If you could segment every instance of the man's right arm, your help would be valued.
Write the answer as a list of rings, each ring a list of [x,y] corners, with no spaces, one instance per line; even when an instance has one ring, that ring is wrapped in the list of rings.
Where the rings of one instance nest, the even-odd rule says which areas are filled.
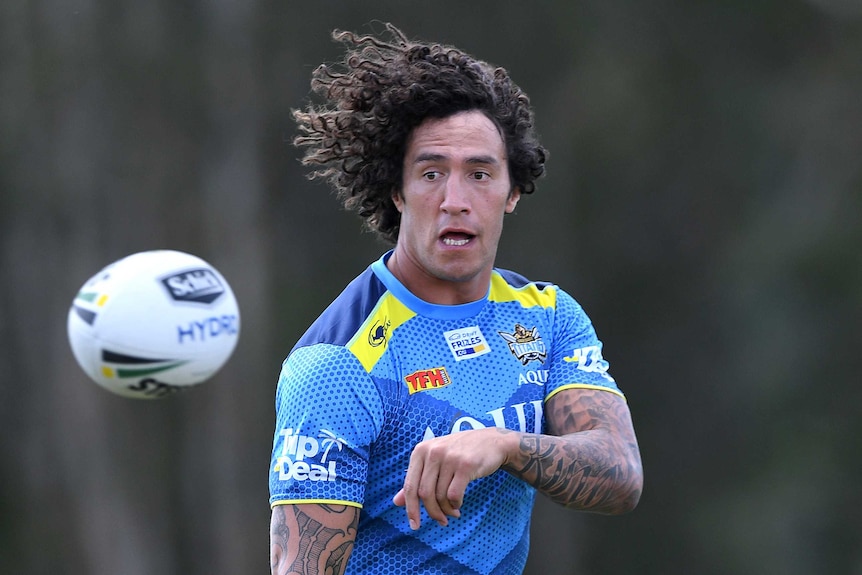
[[[361,509],[352,505],[321,504],[297,504],[277,505],[273,507],[270,532],[271,552],[271,575],[317,575],[324,574],[343,575],[354,544]]]

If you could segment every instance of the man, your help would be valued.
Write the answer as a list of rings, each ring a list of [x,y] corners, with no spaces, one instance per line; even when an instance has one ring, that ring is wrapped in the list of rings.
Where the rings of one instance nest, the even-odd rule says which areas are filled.
[[[638,502],[642,485],[641,460],[626,401],[610,375],[592,324],[576,301],[555,285],[529,281],[515,273],[493,268],[504,219],[543,173],[546,153],[536,140],[528,97],[502,71],[453,48],[412,42],[390,24],[391,41],[339,32],[333,36],[349,46],[343,65],[318,67],[311,84],[328,104],[294,113],[302,133],[295,144],[307,147],[304,163],[318,167],[312,176],[329,179],[347,206],[356,209],[371,229],[396,245],[350,284],[299,340],[283,365],[277,392],[277,418],[270,477],[272,573],[282,574],[351,573],[522,573],[527,558],[530,516],[535,490],[572,509],[614,514],[630,511]]]

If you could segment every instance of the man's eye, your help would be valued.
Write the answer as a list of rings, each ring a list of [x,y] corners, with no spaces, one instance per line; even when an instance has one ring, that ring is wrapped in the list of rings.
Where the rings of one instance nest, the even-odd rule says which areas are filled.
[[[485,180],[490,178],[490,175],[486,172],[474,172],[472,176],[474,180]]]
[[[440,173],[435,171],[428,171],[423,174],[423,179],[427,180],[428,181],[433,181],[439,178],[440,177]]]

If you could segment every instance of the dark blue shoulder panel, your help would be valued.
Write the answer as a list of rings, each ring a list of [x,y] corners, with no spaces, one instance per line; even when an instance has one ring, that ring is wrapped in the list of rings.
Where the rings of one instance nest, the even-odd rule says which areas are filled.
[[[508,284],[517,289],[521,288],[529,284],[534,284],[541,292],[546,286],[554,285],[550,282],[538,281],[531,281],[520,274],[507,269],[494,268],[503,278]]]
[[[324,311],[312,324],[306,332],[295,345],[294,349],[319,343],[326,343],[336,345],[345,345],[353,336],[377,304],[382,295],[386,292],[386,288],[369,267],[349,284],[344,290]]]

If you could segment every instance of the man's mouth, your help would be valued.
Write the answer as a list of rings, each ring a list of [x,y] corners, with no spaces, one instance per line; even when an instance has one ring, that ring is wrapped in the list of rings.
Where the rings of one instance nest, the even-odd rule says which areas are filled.
[[[463,233],[456,233],[447,233],[442,236],[441,239],[444,245],[456,247],[465,245],[471,241],[475,236],[469,234]]]

